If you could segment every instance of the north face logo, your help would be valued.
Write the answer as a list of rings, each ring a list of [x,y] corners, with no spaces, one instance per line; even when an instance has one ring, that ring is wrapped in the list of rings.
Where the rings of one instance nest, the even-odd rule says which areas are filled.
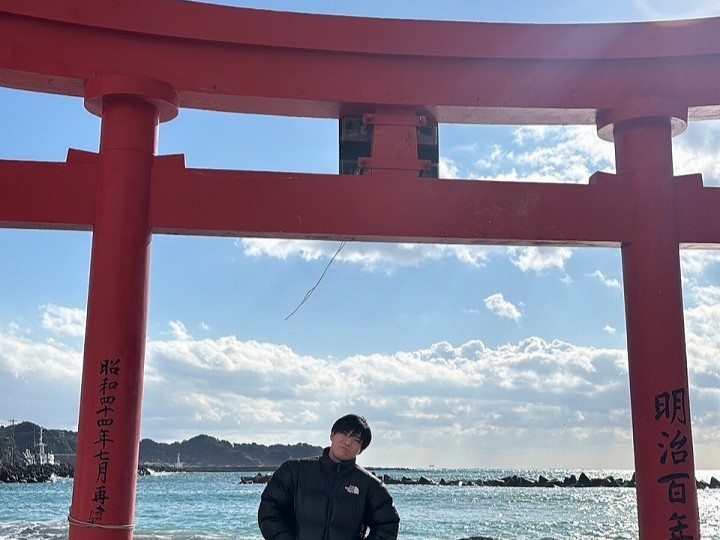
[[[348,485],[344,487],[348,493],[356,495],[359,495],[359,488],[356,486],[352,485]]]

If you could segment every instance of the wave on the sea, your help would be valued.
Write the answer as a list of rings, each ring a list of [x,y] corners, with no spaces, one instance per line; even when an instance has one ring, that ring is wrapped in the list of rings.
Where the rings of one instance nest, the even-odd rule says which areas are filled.
[[[16,522],[0,522],[0,540],[67,540],[68,536],[68,527],[67,522],[46,522],[38,523]]]
[[[169,476],[173,475],[178,474],[178,471],[177,471],[155,470],[155,469],[148,467],[147,472],[149,476]]]
[[[38,523],[16,522],[0,522],[0,540],[68,540],[68,524],[64,522],[50,523],[46,522]],[[132,537],[136,540],[228,540],[231,538],[226,534],[211,534],[202,532],[179,530],[148,533],[137,529]],[[245,538],[244,537],[232,536],[233,540],[257,540],[257,536]]]
[[[21,522],[0,522],[0,540],[68,540],[68,525],[66,521],[61,522],[39,522],[35,523]],[[133,538],[137,540],[231,540],[227,534],[213,534],[204,532],[181,530],[167,530],[149,533],[136,528]],[[232,540],[257,540],[259,536],[245,537],[232,536]]]
[[[231,537],[226,534],[217,534],[201,533],[189,531],[164,531],[160,533],[155,533],[149,534],[140,532],[136,532],[133,536],[134,540],[228,540],[237,538],[237,540],[257,540],[260,536],[254,536],[250,538],[239,537],[235,536]]]

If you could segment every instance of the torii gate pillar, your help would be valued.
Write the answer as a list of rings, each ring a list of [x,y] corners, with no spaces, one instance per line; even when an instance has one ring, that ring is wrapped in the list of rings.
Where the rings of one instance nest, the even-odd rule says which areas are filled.
[[[131,540],[134,520],[147,314],[147,300],[151,230],[149,225],[150,181],[156,147],[158,123],[176,116],[178,98],[170,86],[145,77],[104,76],[88,80],[85,91],[86,108],[102,117],[96,220],[93,235],[76,461],[69,534],[70,540]]]
[[[672,102],[658,99],[627,103],[615,109],[598,114],[598,126],[601,137],[614,139],[618,181],[628,182],[634,216],[631,239],[622,245],[622,255],[636,480],[639,533],[641,539],[699,540],[700,531],[691,429],[679,251],[674,205],[675,180],[673,173],[671,137],[686,127],[687,109]]]

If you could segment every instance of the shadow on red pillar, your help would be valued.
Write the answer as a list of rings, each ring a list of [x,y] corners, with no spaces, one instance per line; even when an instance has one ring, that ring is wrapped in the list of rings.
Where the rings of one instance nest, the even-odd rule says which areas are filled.
[[[86,107],[102,116],[98,200],[93,236],[77,449],[69,534],[70,540],[124,540],[132,538],[138,459],[147,312],[147,297],[151,235],[149,221],[150,181],[156,146],[158,124],[172,107],[158,106],[158,99],[176,105],[177,99],[172,89],[161,83],[141,78],[107,77],[89,81],[86,87]]]
[[[622,257],[628,344],[629,372],[637,490],[638,521],[641,540],[698,540],[700,535],[689,402],[689,390],[684,330],[679,245],[675,231],[674,188],[671,137],[684,119],[675,106],[660,106],[656,103],[632,117],[632,104],[607,121],[613,121],[617,172],[629,184],[634,212],[633,238],[622,246]]]

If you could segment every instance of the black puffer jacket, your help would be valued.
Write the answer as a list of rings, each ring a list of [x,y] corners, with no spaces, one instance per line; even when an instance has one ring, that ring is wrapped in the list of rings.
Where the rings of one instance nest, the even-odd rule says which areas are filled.
[[[271,480],[263,491],[258,512],[258,521],[263,537],[267,540],[357,540],[365,538],[369,531],[368,540],[394,540],[398,537],[399,517],[389,493],[379,479],[352,461],[337,464],[330,460],[327,447],[320,457],[285,462],[273,475]]]

